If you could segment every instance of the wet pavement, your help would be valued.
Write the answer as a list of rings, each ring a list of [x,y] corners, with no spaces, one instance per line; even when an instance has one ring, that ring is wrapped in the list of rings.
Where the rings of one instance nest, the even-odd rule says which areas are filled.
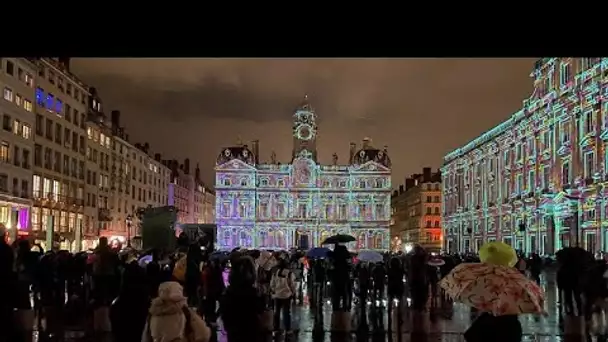
[[[463,335],[474,319],[469,308],[463,305],[445,303],[435,308],[429,308],[425,313],[415,313],[410,310],[405,300],[401,308],[402,324],[398,324],[397,315],[399,310],[396,306],[389,318],[387,307],[366,310],[367,327],[358,306],[354,305],[350,313],[333,313],[330,305],[325,304],[320,319],[316,319],[305,295],[303,305],[294,305],[292,312],[292,331],[268,338],[277,341],[343,341],[347,340],[374,341],[465,341]],[[546,316],[530,315],[520,317],[524,334],[524,341],[608,341],[596,336],[599,331],[606,331],[605,317],[596,319],[602,323],[593,325],[589,334],[585,334],[585,325],[581,319],[576,317],[560,318],[557,300],[557,290],[553,275],[550,274],[542,277],[542,282],[546,295]],[[221,323],[214,337],[216,341],[226,341],[226,337],[222,330]],[[336,333],[336,322],[351,333]],[[69,341],[86,341],[94,339],[86,339],[73,337]]]

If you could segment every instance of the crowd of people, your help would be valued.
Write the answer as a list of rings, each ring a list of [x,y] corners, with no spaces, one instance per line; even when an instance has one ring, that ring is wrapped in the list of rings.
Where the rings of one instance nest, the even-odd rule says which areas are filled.
[[[423,312],[429,307],[448,300],[436,284],[460,263],[479,262],[478,255],[472,254],[434,255],[417,246],[411,253],[385,253],[381,262],[361,262],[340,243],[325,258],[306,258],[301,251],[259,251],[235,250],[227,253],[211,252],[195,242],[169,254],[152,249],[145,264],[134,250],[117,251],[111,248],[106,238],[100,238],[98,247],[92,251],[72,254],[66,251],[44,251],[27,240],[19,240],[12,245],[0,240],[0,322],[16,322],[0,330],[0,342],[25,340],[36,329],[45,336],[59,341],[66,330],[79,329],[96,336],[108,334],[116,341],[140,341],[146,342],[175,341],[205,342],[213,337],[219,320],[230,341],[254,341],[275,330],[290,334],[292,303],[301,303],[305,292],[313,311],[320,317],[326,300],[334,312],[350,312],[354,303],[365,313],[366,308],[393,310],[405,303],[415,312]],[[566,311],[590,315],[596,301],[607,297],[605,282],[606,262],[595,260],[587,254],[561,256],[557,253],[559,285]],[[520,257],[515,267],[537,282],[547,261],[534,254],[526,258]]]

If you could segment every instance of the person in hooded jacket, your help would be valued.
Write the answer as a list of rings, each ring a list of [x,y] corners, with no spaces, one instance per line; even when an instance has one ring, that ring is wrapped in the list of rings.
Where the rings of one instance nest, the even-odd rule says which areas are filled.
[[[208,342],[211,335],[211,332],[201,317],[197,314],[195,310],[188,307],[187,300],[183,293],[183,287],[177,282],[172,281],[162,283],[159,287],[158,297],[153,300],[150,306],[148,317],[146,321],[141,342]]]

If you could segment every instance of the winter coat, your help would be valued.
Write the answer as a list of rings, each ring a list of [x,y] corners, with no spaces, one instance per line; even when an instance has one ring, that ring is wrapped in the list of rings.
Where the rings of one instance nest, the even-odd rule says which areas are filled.
[[[177,282],[165,282],[159,288],[159,296],[152,301],[149,311],[149,315],[142,338],[142,342],[207,342],[212,334],[203,319],[193,310],[187,307],[186,299],[183,295],[183,289]],[[169,285],[172,289],[169,291],[165,291]]]

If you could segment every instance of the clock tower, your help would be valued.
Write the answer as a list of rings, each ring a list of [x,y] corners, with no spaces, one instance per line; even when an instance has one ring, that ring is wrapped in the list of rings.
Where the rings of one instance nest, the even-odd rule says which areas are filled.
[[[300,106],[296,110],[293,116],[293,145],[292,160],[302,153],[301,152],[305,150],[310,153],[310,155],[313,161],[317,162],[317,153],[316,146],[317,130],[316,115],[308,101],[308,96],[305,96],[304,100]]]

